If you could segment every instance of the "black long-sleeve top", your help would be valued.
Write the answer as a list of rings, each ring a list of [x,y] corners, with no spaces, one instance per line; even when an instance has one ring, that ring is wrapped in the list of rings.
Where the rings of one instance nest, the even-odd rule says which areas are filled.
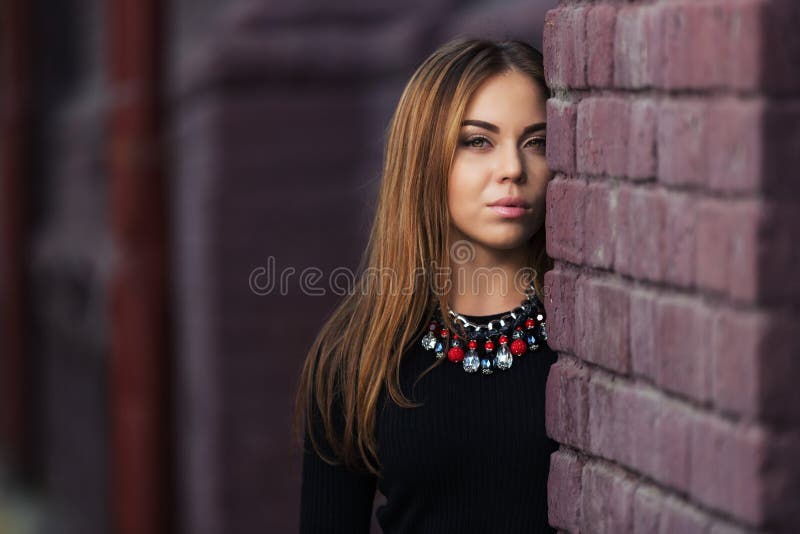
[[[377,519],[384,533],[498,533],[507,534],[556,532],[548,525],[546,492],[550,456],[558,444],[546,436],[544,418],[545,384],[549,368],[556,359],[555,353],[543,342],[539,350],[515,357],[511,369],[495,370],[492,374],[466,373],[461,365],[445,361],[418,381],[412,391],[413,382],[435,359],[435,354],[421,347],[422,332],[403,354],[400,379],[402,389],[409,399],[424,403],[420,408],[401,408],[383,391],[376,425],[379,459],[382,465],[381,477],[326,464],[313,450],[307,435],[303,460],[300,533],[369,533],[376,487],[386,498],[386,503],[377,509]],[[486,323],[504,314],[465,317],[475,323]],[[314,437],[324,436],[320,425]]]

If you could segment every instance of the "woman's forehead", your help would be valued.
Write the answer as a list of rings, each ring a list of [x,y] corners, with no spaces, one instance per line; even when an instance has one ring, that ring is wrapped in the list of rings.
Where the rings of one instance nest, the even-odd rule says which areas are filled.
[[[489,77],[478,87],[469,100],[465,112],[464,118],[480,120],[500,125],[527,124],[546,121],[546,111],[545,100],[542,89],[531,77],[517,71],[510,71]]]

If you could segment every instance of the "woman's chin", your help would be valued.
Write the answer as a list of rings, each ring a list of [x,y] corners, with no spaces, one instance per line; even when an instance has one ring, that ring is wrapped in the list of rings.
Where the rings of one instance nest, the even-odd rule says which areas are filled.
[[[502,251],[512,251],[521,248],[527,248],[532,234],[525,232],[516,232],[512,234],[500,236],[493,236],[483,241],[483,243],[487,248]]]

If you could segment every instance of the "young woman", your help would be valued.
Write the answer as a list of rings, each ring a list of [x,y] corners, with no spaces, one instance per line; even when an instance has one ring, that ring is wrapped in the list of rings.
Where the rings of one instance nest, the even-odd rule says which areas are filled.
[[[552,176],[545,159],[546,103],[549,93],[544,79],[541,53],[524,43],[515,41],[456,40],[443,46],[422,63],[405,88],[391,123],[378,206],[358,284],[324,325],[308,354],[298,390],[298,419],[305,433],[301,509],[301,532],[368,533],[376,487],[386,498],[376,515],[384,533],[548,533],[546,488],[550,455],[558,446],[544,434],[544,392],[547,373],[556,356],[546,345],[546,323],[541,302],[543,274],[551,266],[544,247],[545,190]]]

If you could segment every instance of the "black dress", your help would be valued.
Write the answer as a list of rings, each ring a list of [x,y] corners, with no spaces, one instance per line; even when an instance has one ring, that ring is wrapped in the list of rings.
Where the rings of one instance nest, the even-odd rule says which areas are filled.
[[[300,524],[302,533],[340,533],[356,534],[369,532],[375,487],[386,497],[386,503],[377,510],[377,520],[386,534],[403,533],[533,533],[556,532],[547,522],[547,482],[550,456],[558,444],[545,435],[545,381],[556,355],[544,342],[538,350],[515,358],[512,367],[506,371],[496,370],[492,374],[466,373],[460,365],[445,361],[413,385],[414,381],[435,359],[434,353],[421,347],[422,331],[403,356],[401,367],[401,387],[410,400],[425,403],[419,408],[401,408],[384,392],[380,400],[377,427],[378,452],[382,467],[381,478],[326,464],[312,449],[307,437],[303,463]],[[485,316],[464,316],[473,322],[485,323],[504,314]]]

